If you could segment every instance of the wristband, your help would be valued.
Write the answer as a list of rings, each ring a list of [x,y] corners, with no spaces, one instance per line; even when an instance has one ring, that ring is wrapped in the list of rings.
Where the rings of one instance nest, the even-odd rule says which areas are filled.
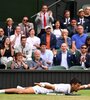
[[[89,85],[84,85],[85,88],[89,87],[87,86]]]
[[[45,87],[45,84],[41,83],[41,85],[40,83],[41,87]]]

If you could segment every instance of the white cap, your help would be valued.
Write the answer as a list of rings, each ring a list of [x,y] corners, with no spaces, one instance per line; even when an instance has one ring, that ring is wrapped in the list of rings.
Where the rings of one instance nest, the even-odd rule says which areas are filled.
[[[46,29],[50,28],[51,30],[51,26],[46,26],[45,29]]]

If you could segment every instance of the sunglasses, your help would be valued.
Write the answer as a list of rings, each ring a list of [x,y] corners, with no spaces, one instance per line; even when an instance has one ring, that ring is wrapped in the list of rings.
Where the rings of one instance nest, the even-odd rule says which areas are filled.
[[[23,21],[28,22],[28,20],[23,19]]]
[[[88,49],[85,47],[81,47],[81,49]]]

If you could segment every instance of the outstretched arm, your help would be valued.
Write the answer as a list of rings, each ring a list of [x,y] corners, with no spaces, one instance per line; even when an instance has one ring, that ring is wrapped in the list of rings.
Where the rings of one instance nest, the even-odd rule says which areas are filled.
[[[42,83],[35,83],[35,85],[37,85],[41,87],[43,87],[49,89],[55,90],[55,86],[52,84],[48,83],[44,83],[40,82]]]
[[[83,89],[90,88],[90,84],[86,84],[88,85],[81,85],[79,88],[79,90]]]

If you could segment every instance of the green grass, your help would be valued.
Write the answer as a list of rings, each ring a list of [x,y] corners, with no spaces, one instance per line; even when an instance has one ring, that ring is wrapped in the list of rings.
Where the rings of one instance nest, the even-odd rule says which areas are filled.
[[[90,100],[90,90],[82,90],[80,91],[75,94],[79,94],[81,95],[71,96],[61,95],[63,96],[59,95],[43,95],[37,94],[39,95],[33,94],[35,95],[29,94],[0,94],[0,100]]]

